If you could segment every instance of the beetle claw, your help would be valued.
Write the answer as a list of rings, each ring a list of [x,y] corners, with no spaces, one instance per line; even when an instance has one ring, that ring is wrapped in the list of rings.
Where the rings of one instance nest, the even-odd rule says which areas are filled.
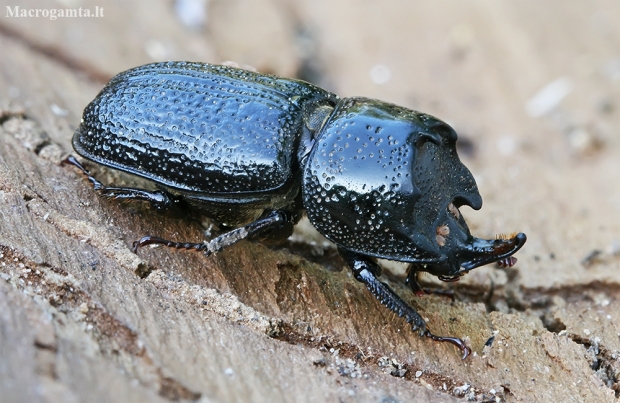
[[[434,341],[443,342],[447,342],[452,344],[459,348],[463,354],[462,357],[463,360],[471,354],[471,350],[465,343],[462,339],[454,337],[437,336],[432,333],[427,329],[423,335],[430,338]]]

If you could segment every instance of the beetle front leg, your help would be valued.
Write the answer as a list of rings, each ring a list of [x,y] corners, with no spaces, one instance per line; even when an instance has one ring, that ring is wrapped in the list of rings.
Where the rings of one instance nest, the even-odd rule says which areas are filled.
[[[217,237],[208,242],[197,243],[189,242],[178,242],[166,240],[158,237],[146,236],[133,243],[133,247],[134,253],[141,247],[153,244],[158,244],[177,249],[182,249],[205,252],[206,257],[236,243],[244,239],[249,239],[265,231],[276,228],[290,222],[291,218],[290,214],[283,211],[273,211],[264,217],[245,226],[232,230]]]
[[[165,191],[152,191],[144,189],[124,187],[116,187],[106,186],[92,176],[86,168],[73,156],[69,156],[62,162],[65,164],[70,164],[78,168],[87,178],[93,186],[94,190],[104,197],[117,200],[130,200],[145,201],[149,203],[159,210],[164,210],[173,206],[179,200]]]
[[[458,347],[463,354],[463,359],[467,358],[471,351],[460,338],[437,336],[427,329],[425,320],[410,306],[397,295],[392,289],[382,282],[377,279],[376,275],[380,272],[380,268],[375,262],[364,256],[354,252],[339,248],[339,252],[346,262],[352,271],[355,279],[365,284],[369,291],[385,306],[394,312],[400,317],[404,317],[407,322],[412,324],[413,330],[418,330],[421,336],[425,336],[430,338],[435,341],[448,342]]]

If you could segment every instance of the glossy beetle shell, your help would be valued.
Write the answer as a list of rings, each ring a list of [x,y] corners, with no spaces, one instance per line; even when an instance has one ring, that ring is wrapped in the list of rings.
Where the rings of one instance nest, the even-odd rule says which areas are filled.
[[[304,204],[313,225],[335,243],[350,250],[368,255],[408,262],[433,262],[441,260],[451,248],[442,248],[436,241],[436,228],[448,222],[443,214],[451,203],[466,204],[478,210],[482,201],[471,172],[459,161],[455,146],[457,135],[451,127],[432,116],[380,101],[363,98],[348,98],[340,101],[318,137],[305,169],[303,178]]]
[[[276,77],[228,67],[200,63],[170,62],[146,65],[117,75],[85,109],[82,123],[73,138],[74,148],[80,155],[99,163],[147,178],[167,187],[193,196],[202,195],[212,199],[227,198],[231,195],[247,194],[252,200],[252,194],[277,193],[293,181],[298,164],[295,153],[302,134],[304,107],[308,104],[336,99],[334,95],[306,82]]]

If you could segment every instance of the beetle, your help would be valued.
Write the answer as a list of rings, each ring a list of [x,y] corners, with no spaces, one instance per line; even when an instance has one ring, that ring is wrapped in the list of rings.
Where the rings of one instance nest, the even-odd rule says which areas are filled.
[[[111,199],[147,201],[161,210],[183,202],[232,230],[206,242],[175,242],[148,235],[134,243],[134,249],[151,244],[161,244],[174,248],[201,251],[208,255],[242,240],[285,240],[305,212],[316,229],[333,243],[354,275],[381,303],[411,324],[423,336],[457,345],[465,359],[471,351],[460,338],[433,335],[422,317],[387,285],[376,278],[382,273],[376,257],[409,263],[406,283],[417,294],[424,292],[417,281],[418,272],[427,272],[444,281],[455,281],[475,267],[495,262],[515,264],[512,256],[526,241],[525,233],[489,240],[473,237],[458,208],[465,205],[478,211],[483,203],[472,174],[459,159],[456,149],[457,134],[452,127],[435,117],[386,102],[361,97],[341,98],[310,83],[225,66],[190,62],[168,62],[143,65],[116,75],[84,110],[82,121],[73,137],[73,147],[79,155],[91,161],[153,181],[159,190],[105,186],[98,181],[73,157],[66,159],[85,173],[98,193]]]

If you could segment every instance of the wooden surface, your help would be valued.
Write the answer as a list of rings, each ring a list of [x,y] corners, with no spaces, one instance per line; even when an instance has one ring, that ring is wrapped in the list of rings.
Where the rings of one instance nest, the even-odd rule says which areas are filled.
[[[603,402],[617,401],[620,345],[620,110],[620,5],[614,1],[424,1],[208,1],[205,26],[191,29],[183,24],[172,2],[98,2],[106,16],[96,19],[0,18],[0,402],[188,401],[217,402],[341,401],[382,402],[522,401]],[[478,268],[456,285],[457,303],[435,296],[416,298],[398,283],[401,267],[391,264],[393,287],[419,310],[435,333],[463,337],[476,353],[463,362],[454,347],[419,338],[403,321],[383,308],[349,273],[306,223],[291,242],[276,249],[245,242],[211,257],[159,249],[130,252],[131,242],[146,234],[199,242],[204,237],[201,217],[156,212],[141,204],[121,204],[97,198],[85,178],[59,162],[71,151],[70,140],[84,108],[111,75],[146,62],[169,59],[220,62],[230,59],[266,72],[309,79],[341,96],[364,95],[434,114],[455,126],[464,144],[460,156],[476,177],[485,203],[481,211],[463,211],[474,233],[482,238],[521,230],[529,236],[515,269]],[[45,2],[19,1],[21,8],[92,7],[94,2]],[[103,182],[122,184],[127,178],[92,165],[88,166]],[[531,101],[547,87],[547,98]],[[2,0],[0,11],[16,4]]]

